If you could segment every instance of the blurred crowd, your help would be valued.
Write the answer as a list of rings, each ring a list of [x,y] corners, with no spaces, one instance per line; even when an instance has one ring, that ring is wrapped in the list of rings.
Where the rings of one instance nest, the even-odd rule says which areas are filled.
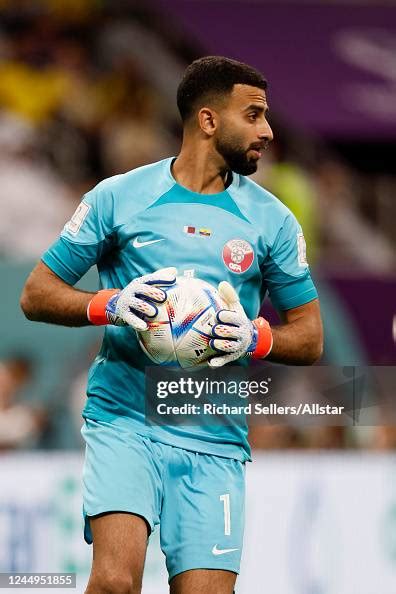
[[[175,150],[174,126],[175,112],[167,108],[166,94],[160,89],[161,77],[155,77],[155,70],[166,67],[170,77],[177,76],[180,68],[176,59],[154,61],[152,54],[162,53],[161,43],[136,19],[126,20],[124,14],[105,6],[99,11],[100,2],[74,2],[75,12],[68,3],[48,2],[34,3],[12,2],[1,9],[0,42],[0,168],[2,217],[0,225],[0,255],[13,258],[38,257],[58,233],[84,192],[96,184],[98,180],[167,156]],[[135,46],[146,47],[145,60],[138,59]],[[17,233],[24,226],[25,233]]]
[[[57,236],[84,193],[101,179],[177,153],[180,140],[180,126],[175,105],[176,86],[184,67],[197,53],[174,32],[164,30],[159,19],[141,2],[124,1],[113,3],[102,0],[0,0],[0,202],[2,213],[0,220],[0,262],[34,262]],[[277,137],[255,177],[256,181],[274,192],[296,215],[305,230],[311,264],[317,271],[333,269],[395,276],[396,267],[394,231],[389,221],[396,212],[389,198],[396,183],[390,174],[381,184],[354,171],[331,151],[290,131],[284,122],[272,122]],[[0,363],[0,449],[42,447],[51,428],[51,415],[38,398],[24,398],[34,384],[34,363],[26,353],[6,352]],[[342,427],[316,428],[300,430],[286,426],[252,427],[252,444],[258,448],[291,448],[396,447],[396,431],[392,428],[377,428],[360,436]],[[69,386],[69,411],[72,426],[77,432],[86,372],[84,367]],[[363,209],[369,187],[375,196],[379,187],[386,189],[375,204],[382,204],[382,212]],[[332,348],[330,338],[326,363],[341,363],[343,347]],[[332,300],[332,328],[341,317]],[[352,345],[351,335],[346,336],[345,324],[338,322],[344,333],[344,344]],[[364,355],[357,346],[354,362],[365,362]],[[70,439],[70,445],[80,446],[79,437]]]
[[[0,362],[0,451],[21,447],[34,446],[45,429],[46,421],[46,412],[42,406],[33,406],[29,404],[21,397],[24,387],[29,384],[32,372],[31,360],[16,354],[11,356],[6,360]]]

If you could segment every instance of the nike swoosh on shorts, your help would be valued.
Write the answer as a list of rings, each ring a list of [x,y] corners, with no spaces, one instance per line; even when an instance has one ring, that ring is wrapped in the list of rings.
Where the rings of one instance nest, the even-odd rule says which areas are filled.
[[[220,555],[229,553],[234,552],[239,550],[238,548],[222,549],[218,549],[217,544],[213,546],[212,550],[212,554],[218,556],[216,555]]]

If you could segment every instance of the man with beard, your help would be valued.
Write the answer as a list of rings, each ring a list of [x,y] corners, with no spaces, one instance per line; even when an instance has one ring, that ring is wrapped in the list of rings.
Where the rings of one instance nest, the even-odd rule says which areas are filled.
[[[312,364],[322,353],[322,330],[317,294],[308,269],[302,232],[293,215],[280,201],[245,176],[256,171],[258,161],[273,137],[267,118],[266,81],[259,72],[244,63],[213,55],[195,61],[187,68],[176,95],[185,133],[179,157],[171,158],[104,180],[88,193],[54,245],[45,254],[27,281],[20,304],[29,319],[73,326],[106,324],[103,346],[90,371],[83,432],[87,445],[84,473],[85,539],[94,545],[94,561],[86,593],[140,593],[148,534],[160,523],[161,547],[166,557],[171,594],[232,594],[239,567],[242,547],[244,496],[244,466],[250,455],[246,426],[225,425],[221,427],[147,426],[144,422],[144,368],[151,363],[139,347],[134,330],[143,330],[157,312],[156,304],[166,301],[166,287],[174,284],[176,272],[218,284],[232,299],[233,306],[218,313],[213,327],[211,344],[219,353],[209,363],[214,368],[247,356],[292,364]],[[92,295],[72,288],[82,275],[96,263],[103,289]],[[267,291],[284,323],[271,328],[257,313]]]

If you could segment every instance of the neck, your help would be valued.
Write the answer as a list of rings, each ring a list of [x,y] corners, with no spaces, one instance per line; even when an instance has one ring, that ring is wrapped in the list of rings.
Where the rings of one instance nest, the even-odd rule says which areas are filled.
[[[209,194],[218,193],[224,191],[229,170],[225,165],[224,161],[220,155],[212,149],[208,142],[203,142],[184,139],[180,153],[173,164],[172,173],[178,183],[191,191],[204,194]]]

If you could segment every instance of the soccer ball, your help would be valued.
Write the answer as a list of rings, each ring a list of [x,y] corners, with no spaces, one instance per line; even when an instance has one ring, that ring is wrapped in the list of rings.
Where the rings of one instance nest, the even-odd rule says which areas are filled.
[[[141,348],[154,363],[161,365],[174,365],[185,369],[207,365],[207,360],[217,353],[208,345],[211,338],[210,333],[214,316],[220,309],[227,309],[227,305],[221,298],[215,288],[207,282],[196,278],[177,277],[175,285],[166,289],[168,298],[165,303],[158,306],[158,314],[154,321],[147,321],[148,329],[142,332],[138,332],[138,337]]]

